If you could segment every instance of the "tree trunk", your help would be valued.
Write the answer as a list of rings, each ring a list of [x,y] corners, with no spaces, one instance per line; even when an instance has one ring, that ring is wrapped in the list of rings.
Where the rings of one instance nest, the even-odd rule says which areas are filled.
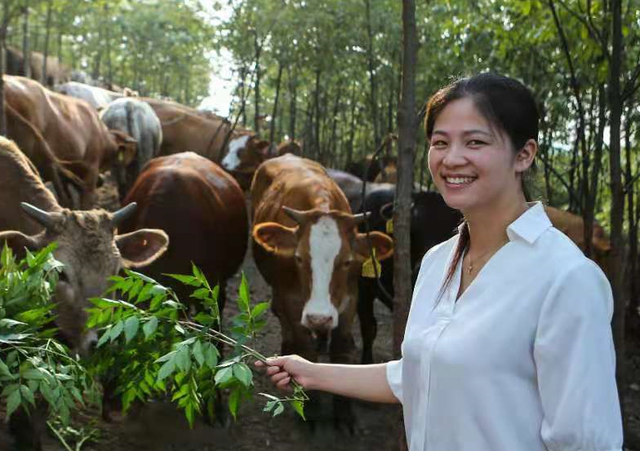
[[[625,160],[626,165],[625,172],[625,179],[627,190],[627,214],[629,225],[628,234],[629,252],[627,260],[629,266],[626,271],[629,293],[630,293],[627,313],[630,320],[633,324],[638,325],[639,321],[637,309],[638,307],[638,281],[636,277],[638,252],[638,224],[636,220],[635,203],[635,191],[633,181],[634,174],[632,168],[632,142],[631,138],[632,128],[632,119],[633,108],[629,104],[625,118]]]
[[[621,0],[611,0],[612,49],[609,76],[610,156],[610,170],[612,205],[610,218],[611,226],[611,259],[612,267],[611,282],[615,305],[612,324],[617,358],[617,382],[622,406],[624,406],[624,395],[626,387],[626,362],[624,337],[625,305],[625,299],[623,287],[623,264],[624,246],[623,237],[624,195],[621,177],[621,125],[622,107],[621,84],[622,46],[622,27]]]
[[[23,34],[23,42],[22,46],[23,58],[23,72],[25,77],[31,78],[31,67],[30,63],[31,59],[31,54],[29,46],[29,7],[27,2],[24,7]]]
[[[373,34],[371,22],[370,0],[364,0],[365,2],[368,43],[367,55],[368,59],[368,68],[370,83],[370,103],[372,124],[374,128],[374,148],[377,148],[381,140],[378,117],[377,92],[377,88],[376,84],[373,43]]]
[[[255,63],[255,79],[254,92],[255,106],[254,115],[254,127],[256,133],[260,133],[261,118],[260,117],[260,86],[261,76],[260,65],[261,47],[258,38],[257,32],[254,32]]]
[[[314,94],[314,123],[315,127],[314,134],[314,151],[315,159],[320,161],[321,164],[323,162],[319,159],[320,155],[320,126],[321,122],[320,115],[320,91],[321,69],[316,69],[315,91]]]
[[[52,9],[52,0],[49,0],[47,7],[47,11],[45,31],[45,41],[44,45],[43,54],[42,78],[40,81],[42,85],[52,87],[55,82],[52,79],[50,84],[47,75],[47,63],[49,48],[50,33],[51,29]]]
[[[351,118],[349,130],[349,134],[347,146],[347,153],[345,165],[345,169],[349,167],[353,160],[353,155],[354,143],[356,124],[356,116],[357,112],[356,105],[356,101],[357,85],[354,83],[352,86],[352,91],[350,104],[351,108]]]
[[[280,93],[281,81],[282,78],[283,66],[281,62],[279,62],[278,67],[278,73],[276,83],[276,90],[273,108],[271,119],[270,129],[269,142],[273,143],[275,138],[275,130],[276,120],[278,112],[278,106]]]
[[[398,113],[398,127],[399,131],[398,152],[398,180],[396,194],[394,216],[394,288],[395,292],[393,322],[393,352],[394,358],[399,358],[410,304],[412,289],[411,285],[410,230],[410,217],[411,195],[413,180],[413,164],[415,151],[418,120],[416,115],[415,100],[415,72],[417,64],[417,49],[418,45],[415,15],[415,0],[403,0],[403,38],[402,93]],[[402,426],[397,432],[402,431],[400,443],[401,449],[406,449],[406,439]]]
[[[606,122],[606,93],[604,84],[601,84],[598,89],[598,126],[595,139],[593,155],[593,159],[590,184],[586,194],[583,212],[584,226],[584,237],[585,255],[592,256],[592,239],[595,214],[595,207],[597,199],[598,190],[597,190],[602,164],[602,156],[604,144],[604,133]],[[588,154],[582,158],[589,159]],[[587,179],[586,174],[583,178]]]
[[[110,19],[109,12],[108,3],[104,3],[104,12],[105,18],[103,24],[105,30],[106,42],[106,52],[107,74],[107,82],[109,86],[109,89],[112,89],[113,75],[112,69],[111,50],[110,27]]]
[[[4,75],[6,63],[6,43],[7,31],[11,16],[11,13],[8,1],[4,0],[2,4],[2,19],[0,23],[0,135],[7,136],[7,129],[6,114],[4,102],[5,102],[4,87]]]
[[[63,38],[62,29],[62,21],[58,24],[59,28],[58,30],[57,45],[57,56],[59,64],[63,64],[62,43],[62,36]]]
[[[290,102],[289,107],[289,139],[294,140],[296,136],[297,95],[297,74],[294,69],[290,68],[288,73],[289,83]]]

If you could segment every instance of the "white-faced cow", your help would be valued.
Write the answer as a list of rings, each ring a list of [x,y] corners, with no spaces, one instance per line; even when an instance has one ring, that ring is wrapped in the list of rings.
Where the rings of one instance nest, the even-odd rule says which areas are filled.
[[[332,362],[348,363],[353,361],[354,344],[351,329],[356,312],[358,279],[362,265],[369,255],[369,247],[365,236],[357,232],[357,225],[364,218],[352,214],[346,198],[337,185],[330,179],[322,166],[315,162],[291,154],[265,161],[257,170],[251,189],[254,217],[254,256],[258,268],[273,290],[272,309],[282,325],[282,354],[297,353],[313,361],[317,360],[320,346],[330,340],[329,354]],[[369,236],[379,259],[385,259],[392,254],[392,240],[383,233],[375,232]],[[346,399],[335,397],[334,411],[337,423],[345,422],[351,428],[353,419],[350,405]]]

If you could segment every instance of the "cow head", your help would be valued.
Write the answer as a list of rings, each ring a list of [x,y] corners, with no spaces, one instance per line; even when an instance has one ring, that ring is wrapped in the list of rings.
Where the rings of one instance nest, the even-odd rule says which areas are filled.
[[[137,152],[137,141],[129,135],[118,130],[109,130],[109,132],[117,146],[117,152],[116,157],[118,162],[118,166],[128,166],[135,159]]]
[[[123,268],[138,268],[150,264],[166,251],[168,244],[168,237],[162,230],[144,229],[121,235],[117,234],[116,229],[119,223],[135,209],[135,204],[131,204],[112,214],[103,210],[73,211],[64,209],[54,213],[48,213],[23,202],[24,211],[33,219],[45,228],[41,233],[34,235],[26,235],[18,231],[8,231],[0,232],[0,242],[6,241],[18,256],[24,253],[24,248],[35,251],[55,241],[59,244],[54,253],[57,260],[65,265],[56,288],[55,298],[57,315],[56,322],[62,338],[76,352],[85,354],[95,341],[95,332],[84,330],[87,318],[86,309],[89,305],[88,299],[102,295],[108,287],[108,277],[116,274]]]
[[[270,153],[271,147],[270,143],[264,140],[259,140],[255,135],[244,135],[230,141],[228,153],[221,162],[222,167],[236,178],[243,188],[248,188],[251,182],[253,175],[260,164],[270,157]]]
[[[300,300],[304,305],[300,321],[302,325],[313,332],[325,334],[338,326],[339,315],[355,305],[357,293],[357,282],[362,264],[370,255],[370,250],[366,235],[357,232],[357,225],[364,219],[364,215],[353,215],[338,211],[323,211],[317,210],[299,211],[283,207],[285,213],[295,221],[296,227],[289,227],[273,222],[258,224],[254,227],[253,234],[255,241],[267,251],[294,261],[301,289]],[[391,239],[383,233],[371,232],[369,239],[378,259],[383,260],[391,256],[393,251]]]

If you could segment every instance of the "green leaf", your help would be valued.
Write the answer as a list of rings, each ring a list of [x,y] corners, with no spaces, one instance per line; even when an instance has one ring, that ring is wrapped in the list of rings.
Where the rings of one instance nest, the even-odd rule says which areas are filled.
[[[158,373],[157,381],[159,382],[161,381],[173,373],[175,369],[175,362],[172,358],[163,364]]]
[[[193,286],[199,286],[200,284],[197,279],[196,277],[188,275],[168,274],[163,274],[165,275],[179,281],[184,284],[186,285]]]
[[[0,396],[5,397],[9,395],[20,388],[20,384],[16,383],[8,385],[2,390],[2,392]]]
[[[293,408],[303,420],[306,420],[304,413],[304,403],[301,401],[295,400],[290,402]]]
[[[253,375],[250,369],[246,364],[242,363],[237,364],[233,365],[233,374],[241,383],[247,387],[250,387],[252,383],[252,377]]]
[[[273,417],[280,415],[284,410],[284,406],[282,402],[278,402],[276,407],[273,413]]]
[[[137,316],[132,316],[126,319],[124,324],[125,340],[128,343],[134,338],[138,331],[139,327],[139,320]]]
[[[46,377],[44,373],[39,369],[35,368],[31,368],[21,374],[22,377],[29,380],[44,380]]]
[[[235,420],[237,420],[237,414],[239,403],[241,397],[241,393],[240,389],[237,389],[232,391],[229,397],[228,401],[228,405],[230,412]]]
[[[7,365],[0,359],[0,376],[3,375],[12,379],[16,378],[15,377],[10,371]]]
[[[122,321],[119,321],[111,328],[109,336],[111,342],[115,341],[117,339],[124,329],[124,325]]]
[[[249,308],[250,300],[250,293],[248,283],[243,272],[241,278],[241,283],[239,288],[238,307],[241,312],[249,311],[250,307]]]
[[[216,384],[216,385],[220,385],[224,383],[229,381],[233,376],[233,367],[229,366],[222,369],[218,371],[215,375],[214,380]]]
[[[187,346],[183,346],[178,349],[176,354],[175,359],[177,366],[182,370],[186,372],[189,371],[191,364],[189,349]]]
[[[143,326],[143,330],[145,337],[145,338],[149,338],[156,330],[158,325],[158,318],[154,316],[152,316]]]
[[[253,307],[252,311],[251,312],[251,316],[254,320],[255,319],[259,318],[269,307],[269,302],[262,302],[264,303],[260,303]]]
[[[19,406],[21,403],[21,394],[20,390],[15,390],[7,399],[6,418],[9,418],[12,414]]]
[[[199,366],[201,367],[204,365],[205,361],[204,353],[203,351],[202,344],[200,341],[196,341],[193,346],[192,349],[192,353]]]
[[[23,398],[33,406],[35,406],[35,402],[33,394],[29,387],[25,385],[21,385],[20,388],[20,393]]]
[[[168,353],[155,360],[155,363],[161,363],[169,360],[178,352],[175,350],[173,351],[171,351]]]
[[[215,370],[218,363],[218,359],[219,353],[216,347],[209,343],[205,352],[205,362],[210,369]]]

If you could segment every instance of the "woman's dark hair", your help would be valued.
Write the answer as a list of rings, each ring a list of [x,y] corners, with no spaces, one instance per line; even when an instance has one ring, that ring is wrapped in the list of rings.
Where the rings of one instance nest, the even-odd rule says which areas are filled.
[[[519,152],[530,138],[537,141],[539,116],[534,97],[530,90],[517,80],[507,77],[491,73],[484,73],[474,76],[460,79],[441,89],[432,96],[427,104],[425,122],[425,130],[427,139],[431,139],[436,119],[451,102],[459,99],[470,98],[482,116],[496,129],[505,133],[512,144],[514,153]],[[451,281],[456,268],[468,247],[470,237],[467,223],[463,222],[459,229],[459,239],[457,248],[446,278],[440,293],[440,297]],[[527,189],[523,183],[523,190],[525,197],[529,200]]]

